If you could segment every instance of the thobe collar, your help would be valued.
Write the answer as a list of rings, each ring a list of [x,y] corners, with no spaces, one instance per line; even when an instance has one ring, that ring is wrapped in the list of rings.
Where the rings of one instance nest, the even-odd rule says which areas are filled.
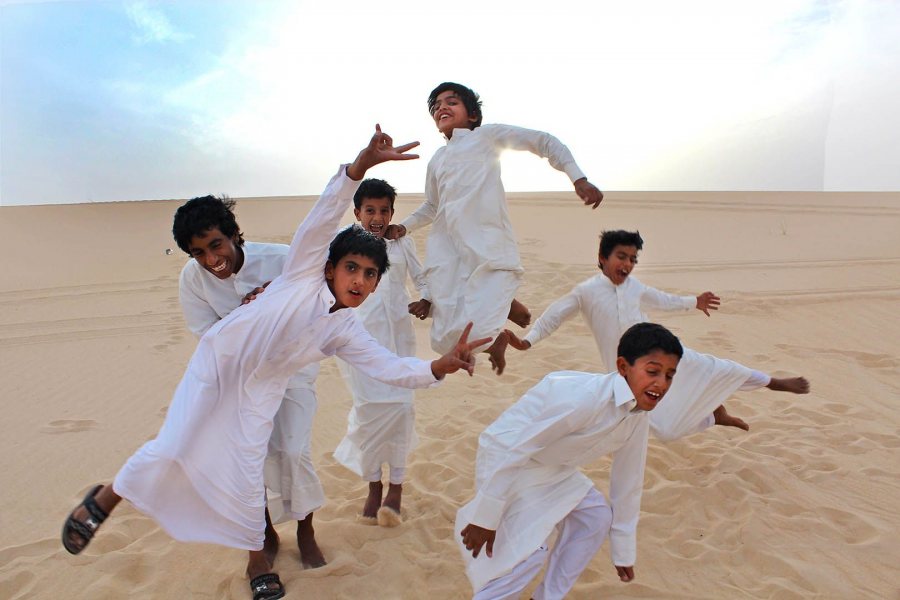
[[[616,373],[614,381],[614,400],[616,407],[625,406],[631,412],[640,412],[640,409],[637,409],[637,402],[626,380],[620,374]]]
[[[465,128],[455,128],[452,133],[452,137],[448,138],[445,137],[447,144],[451,143],[455,140],[461,139],[462,138],[473,133],[475,131]]]
[[[326,280],[324,280],[324,274],[323,279],[322,285],[318,294],[319,299],[329,310],[337,302],[335,297],[329,288]]]

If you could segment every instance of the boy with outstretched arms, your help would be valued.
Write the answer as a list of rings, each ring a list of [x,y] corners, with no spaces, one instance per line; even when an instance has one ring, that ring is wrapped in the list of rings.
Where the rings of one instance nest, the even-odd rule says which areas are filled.
[[[596,374],[567,371],[550,373],[497,419],[480,435],[476,463],[476,497],[457,512],[456,529],[461,535],[460,546],[476,600],[516,598],[546,563],[545,578],[532,595],[535,600],[563,599],[609,534],[611,559],[622,582],[633,580],[636,555],[636,529],[639,516],[648,433],[648,412],[663,404],[683,351],[677,338],[662,326],[642,322],[627,330],[619,342],[615,373]],[[579,468],[609,453],[613,456],[609,486],[609,502]],[[546,544],[555,527],[559,535],[551,551]]]
[[[400,524],[402,489],[408,455],[416,444],[414,398],[413,390],[393,386],[377,381],[344,361],[339,361],[339,366],[353,397],[353,405],[348,418],[347,432],[333,454],[335,459],[368,482],[369,490],[360,518],[363,523],[392,527]],[[382,278],[377,289],[355,312],[367,331],[382,345],[400,356],[414,356],[416,345],[410,314],[424,319],[431,306],[422,268],[411,237],[386,240],[390,269]],[[381,239],[393,216],[396,191],[391,185],[381,179],[366,179],[354,194],[354,213],[362,228]],[[413,281],[422,298],[412,303],[406,287],[407,277]],[[385,463],[388,468],[388,492],[383,494],[382,467]]]
[[[596,208],[604,196],[581,171],[567,147],[549,133],[499,124],[482,125],[481,101],[475,92],[460,84],[445,81],[432,91],[428,99],[428,108],[437,127],[447,140],[447,145],[437,151],[428,164],[425,191],[426,201],[399,225],[392,228],[387,237],[404,234],[431,224],[425,264],[432,304],[431,348],[441,353],[450,347],[467,322],[477,316],[476,337],[492,337],[495,341],[487,350],[493,368],[500,374],[505,367],[506,337],[502,329],[507,318],[525,328],[530,320],[530,312],[514,298],[523,274],[516,240],[509,216],[501,177],[500,156],[505,149],[527,151],[547,159],[552,167],[566,173],[583,202]]]
[[[122,467],[112,485],[96,485],[66,519],[61,538],[68,552],[78,554],[86,547],[103,521],[123,497],[154,519],[176,540],[214,543],[251,551],[248,573],[254,600],[280,598],[285,589],[272,569],[273,554],[264,551],[265,505],[263,474],[267,446],[289,379],[302,367],[336,354],[370,375],[399,386],[428,387],[457,369],[474,370],[471,349],[487,342],[483,339],[468,342],[468,327],[454,350],[431,362],[398,357],[378,344],[346,308],[358,307],[374,289],[388,265],[383,241],[355,227],[331,238],[366,170],[385,161],[417,158],[405,153],[418,143],[394,147],[391,139],[376,126],[376,134],[351,164],[340,168],[295,234],[282,272],[257,300],[220,320],[202,337],[177,388],[158,436],[140,448]]]
[[[620,333],[636,323],[646,321],[645,310],[688,311],[695,308],[708,316],[711,310],[718,310],[720,298],[709,291],[696,296],[675,296],[645,285],[631,275],[644,242],[638,232],[616,230],[603,232],[600,243],[598,264],[601,273],[576,286],[572,291],[549,306],[521,341],[509,331],[510,344],[517,349],[526,350],[554,332],[565,321],[580,312],[592,331],[605,366],[610,370],[616,359],[616,342]],[[809,392],[809,384],[805,378],[775,378],[732,361],[686,349],[679,368],[679,376],[669,393],[666,403],[650,415],[651,430],[658,439],[668,441],[701,431],[715,424],[750,429],[744,421],[727,413],[723,403],[735,391],[747,391],[765,387],[773,390],[804,394]]]
[[[235,201],[211,196],[192,198],[176,211],[173,223],[173,235],[180,248],[193,258],[184,265],[179,278],[179,299],[188,329],[200,338],[215,324],[282,273],[289,247],[284,244],[245,242],[234,214]],[[278,536],[269,517],[269,508],[273,509],[276,523],[292,519],[297,521],[297,540],[302,565],[313,569],[327,563],[316,542],[313,525],[313,513],[324,505],[324,493],[311,458],[311,432],[317,404],[315,384],[320,364],[312,363],[298,371],[288,382],[283,401],[275,417],[264,470],[265,484],[271,494],[266,511],[266,547],[277,548]]]

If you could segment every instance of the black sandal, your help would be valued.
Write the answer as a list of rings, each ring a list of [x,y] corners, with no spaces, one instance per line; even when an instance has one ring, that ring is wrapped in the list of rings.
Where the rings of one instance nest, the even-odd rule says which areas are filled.
[[[86,548],[100,526],[109,515],[96,503],[95,495],[105,486],[97,484],[85,497],[81,504],[70,513],[62,529],[62,544],[69,553],[77,555]],[[84,506],[89,516],[83,521],[76,520],[73,515],[80,506]],[[81,547],[71,544],[70,537],[73,533],[83,541]]]
[[[285,597],[285,590],[278,575],[274,573],[267,573],[253,578],[250,582],[250,587],[253,594],[253,600],[276,600]]]

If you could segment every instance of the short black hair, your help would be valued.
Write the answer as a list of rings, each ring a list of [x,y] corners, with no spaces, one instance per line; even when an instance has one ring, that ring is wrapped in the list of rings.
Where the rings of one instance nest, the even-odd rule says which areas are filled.
[[[355,208],[360,209],[363,199],[368,198],[376,199],[377,198],[388,198],[390,202],[390,207],[393,212],[396,195],[396,189],[384,180],[371,178],[362,181],[353,198]]]
[[[474,117],[475,121],[471,125],[470,129],[474,129],[482,124],[482,103],[478,94],[471,89],[461,84],[450,82],[444,82],[435,88],[429,95],[427,103],[430,115],[434,113],[435,106],[439,95],[447,91],[453,91],[462,101],[467,111],[469,117]]]
[[[332,241],[329,247],[328,261],[334,266],[345,256],[349,254],[356,254],[370,258],[374,261],[379,270],[379,278],[389,267],[386,244],[385,240],[367,231],[358,225],[354,224],[340,231]]]
[[[600,238],[599,255],[605,259],[609,257],[614,248],[618,245],[633,246],[640,251],[643,245],[643,240],[638,231],[631,232],[623,230],[602,231]]]
[[[244,240],[233,211],[236,203],[226,196],[220,197],[209,195],[201,197],[192,198],[176,210],[172,230],[175,241],[182,250],[190,255],[190,243],[193,237],[204,234],[212,228],[217,228],[226,236],[230,238],[237,236],[236,241],[238,246],[243,246]]]
[[[683,355],[683,348],[678,338],[662,325],[644,322],[633,325],[620,338],[617,351],[618,356],[623,358],[632,366],[637,359],[659,349],[663,353],[676,355],[680,360]]]

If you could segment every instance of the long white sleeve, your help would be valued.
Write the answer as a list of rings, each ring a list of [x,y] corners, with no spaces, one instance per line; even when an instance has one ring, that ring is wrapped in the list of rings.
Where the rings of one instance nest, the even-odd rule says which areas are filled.
[[[439,199],[433,164],[434,160],[429,162],[426,173],[425,196],[425,201],[412,213],[404,219],[401,223],[409,232],[431,224],[436,216]]]
[[[371,378],[394,386],[413,389],[430,387],[439,383],[431,369],[431,362],[413,357],[400,357],[385,348],[375,340],[354,316],[347,332],[342,335],[343,340],[336,350],[336,355]]]
[[[430,301],[430,296],[425,275],[424,269],[417,255],[415,247],[415,242],[410,238],[404,236],[398,240],[405,257],[409,276],[418,292],[419,297]]]
[[[573,183],[577,180],[585,177],[567,146],[551,134],[541,131],[506,125],[485,125],[491,131],[496,144],[501,148],[523,151],[528,151],[547,160],[554,169],[564,172]]]
[[[221,318],[205,299],[197,293],[187,280],[186,269],[180,275],[179,290],[179,299],[187,327],[196,337],[200,338]]]
[[[292,240],[282,275],[285,279],[292,280],[323,270],[327,259],[330,242],[360,183],[349,178],[346,174],[346,165],[341,165],[340,169],[331,179],[323,192],[297,230]]]
[[[540,413],[531,416],[527,423],[519,432],[513,441],[504,445],[502,456],[495,464],[491,465],[472,503],[473,509],[472,524],[489,529],[497,529],[508,501],[508,492],[519,474],[520,469],[535,455],[579,427],[581,419],[578,405],[556,402],[544,402]],[[540,402],[540,397],[549,397],[551,390],[551,383],[544,380],[525,394],[517,405],[529,401],[529,397]],[[487,431],[481,435],[489,435]]]
[[[667,293],[643,284],[643,288],[641,292],[640,301],[642,310],[646,309],[668,311],[688,311],[696,307],[696,297],[692,296],[679,296]]]
[[[611,558],[616,566],[634,566],[636,558],[636,534],[642,493],[649,426],[649,420],[644,419],[643,423],[635,429],[626,443],[613,454],[613,461],[610,472],[610,503],[614,514],[610,533]]]
[[[540,341],[553,333],[567,320],[579,312],[581,305],[581,298],[577,287],[567,294],[552,303],[541,315],[524,338],[533,346]]]

